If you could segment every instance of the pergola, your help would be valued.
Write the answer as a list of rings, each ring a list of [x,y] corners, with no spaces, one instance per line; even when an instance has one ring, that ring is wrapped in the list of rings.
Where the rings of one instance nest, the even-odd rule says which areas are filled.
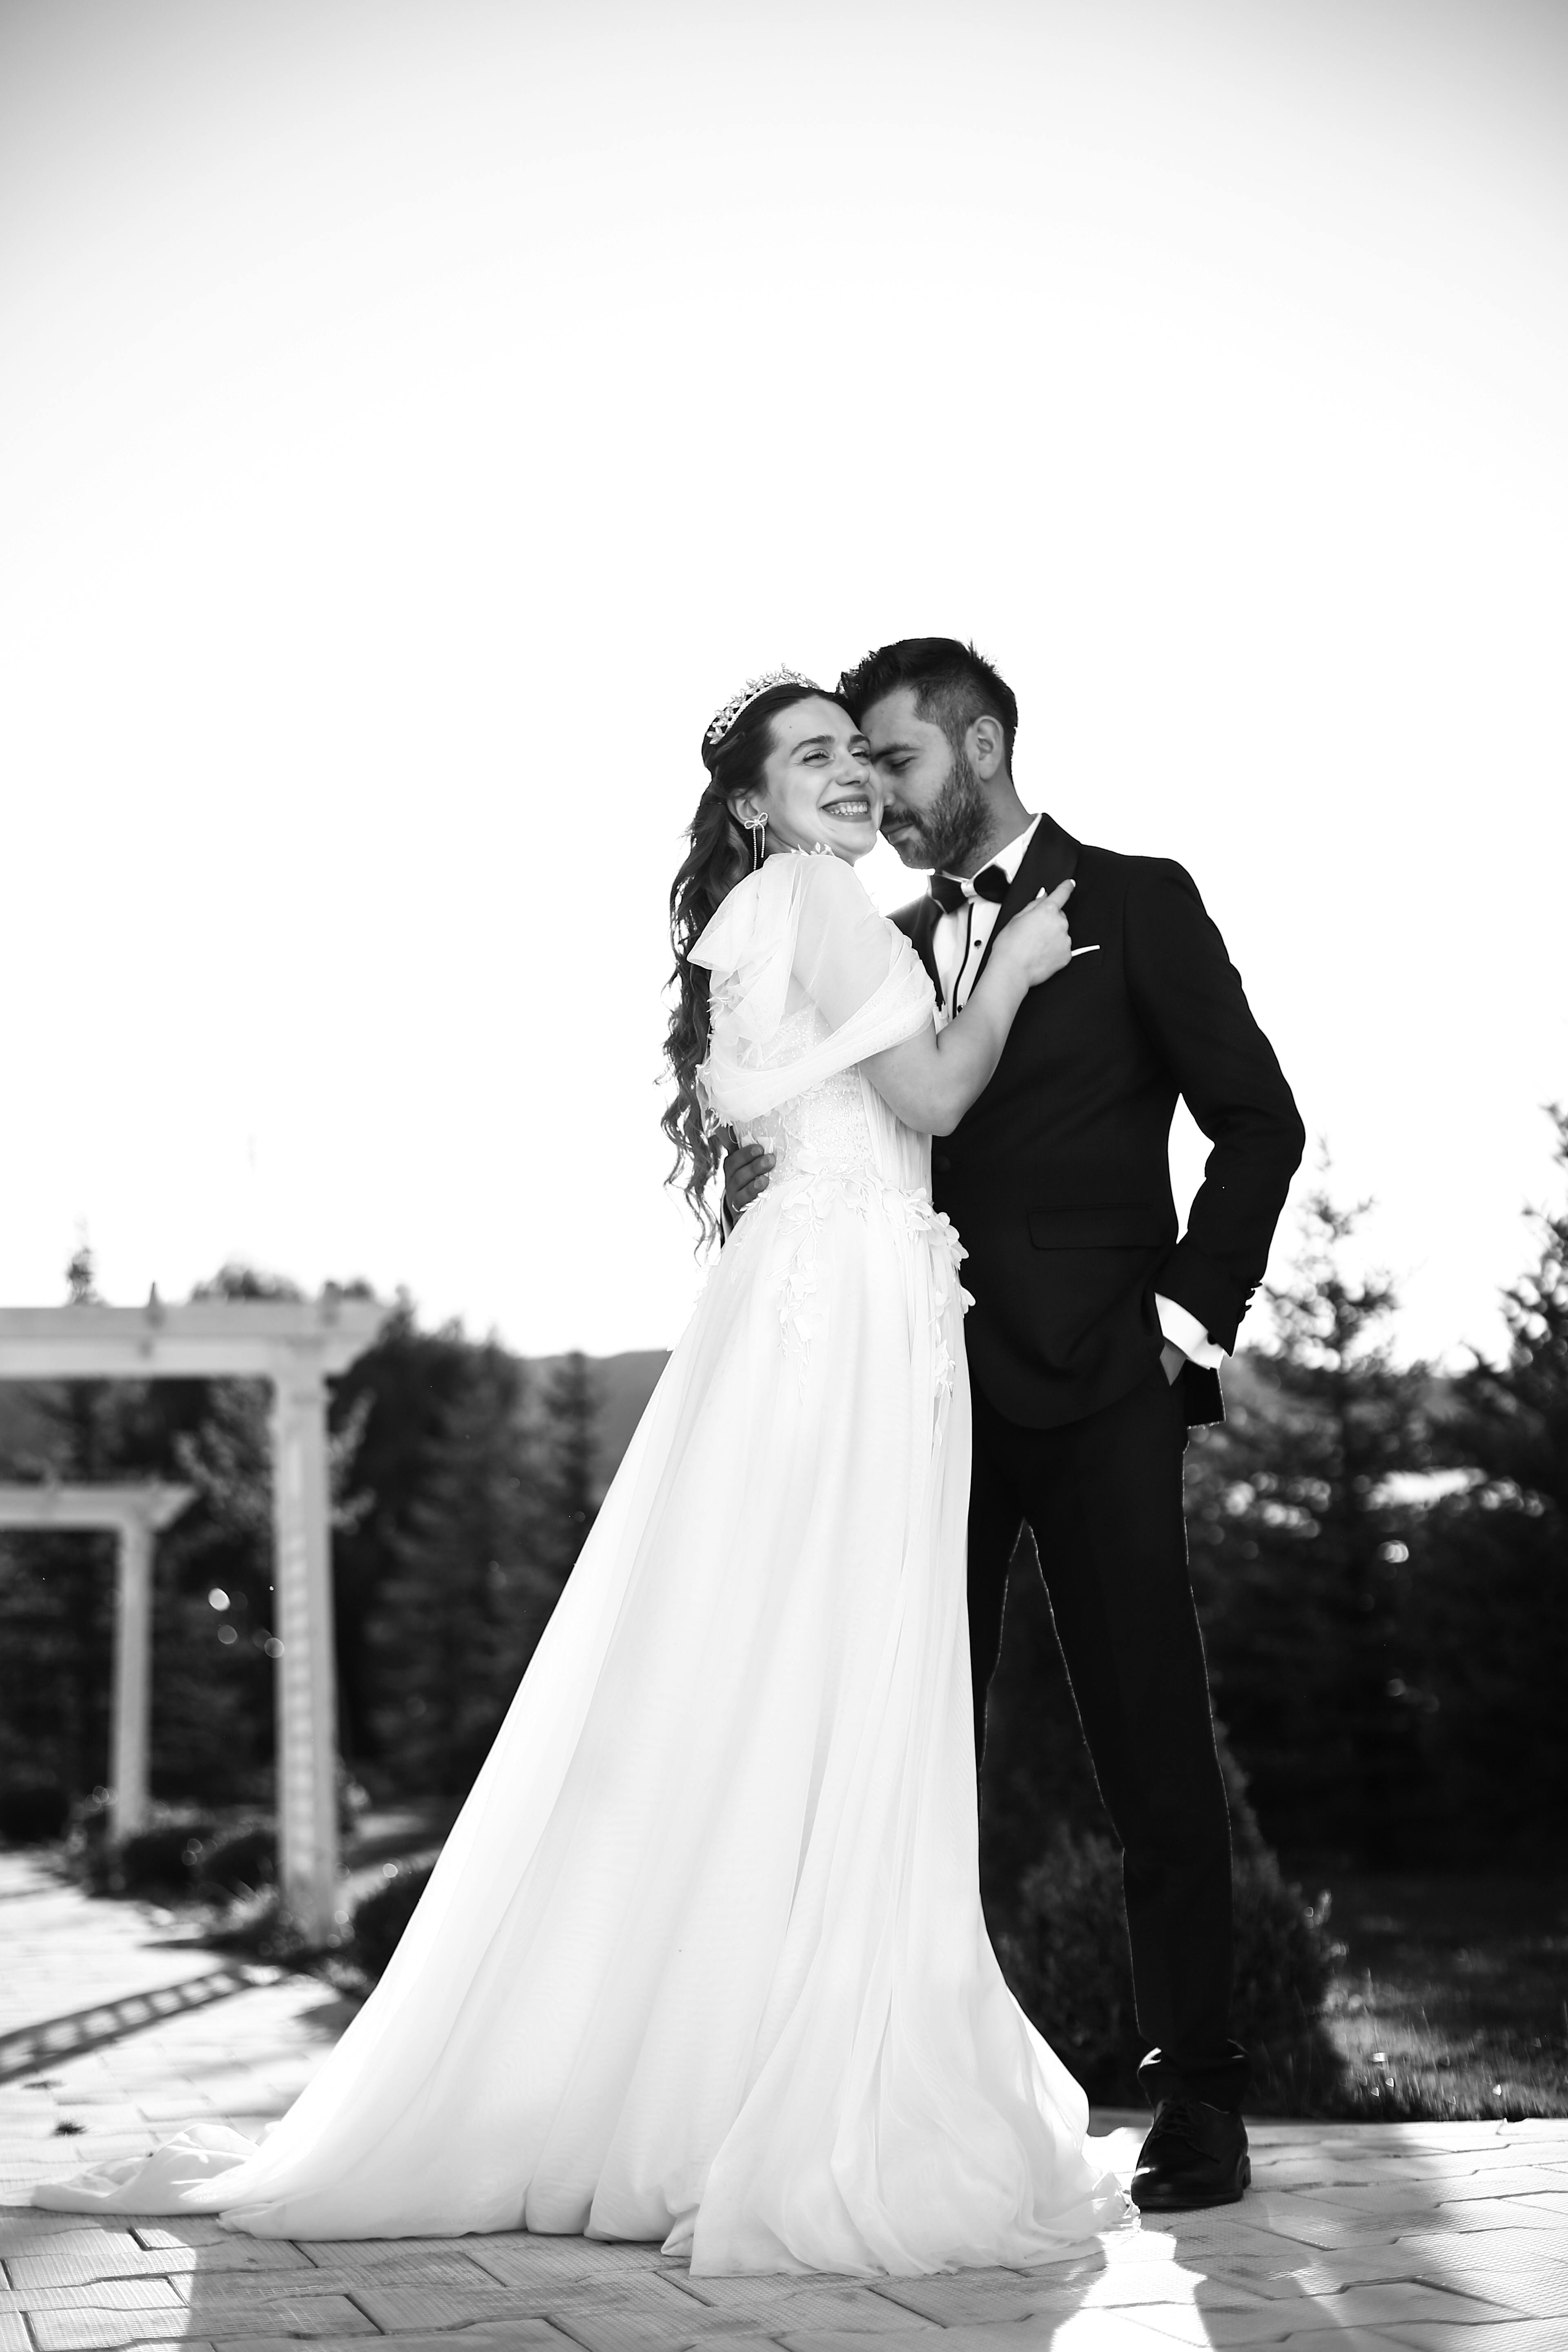
[[[163,1484],[81,1486],[50,1481],[40,1485],[0,1485],[0,1528],[114,1532],[117,1538],[117,1582],[110,1750],[111,1829],[117,1842],[142,1827],[147,1815],[152,1669],[153,1548],[154,1535],[177,1518],[195,1496],[193,1487]]]
[[[166,1307],[154,1297],[142,1309],[76,1303],[63,1307],[0,1309],[0,1378],[28,1381],[262,1377],[271,1387],[274,1488],[275,1633],[282,1647],[276,1677],[278,1806],[280,1874],[285,1907],[306,1933],[323,1937],[334,1924],[338,1874],[334,1658],[331,1607],[326,1386],[374,1340],[388,1310],[373,1301],[347,1297],[329,1288],[315,1301],[205,1299]]]

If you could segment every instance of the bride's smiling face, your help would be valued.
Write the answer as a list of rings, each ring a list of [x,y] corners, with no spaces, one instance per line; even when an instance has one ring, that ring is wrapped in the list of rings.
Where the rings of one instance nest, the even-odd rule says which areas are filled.
[[[768,848],[813,849],[821,844],[849,862],[864,856],[877,844],[882,797],[870,761],[868,742],[847,713],[835,701],[813,696],[788,707],[771,719],[772,747],[763,764],[763,786],[740,794],[734,807],[743,824],[766,815]]]

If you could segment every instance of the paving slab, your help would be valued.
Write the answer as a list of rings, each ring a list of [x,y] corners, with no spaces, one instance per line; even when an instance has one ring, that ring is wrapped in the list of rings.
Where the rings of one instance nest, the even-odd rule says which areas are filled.
[[[542,2321],[526,2318],[480,2326],[454,2334],[444,2332],[416,2333],[397,2337],[397,2352],[454,2352],[454,2347],[488,2347],[489,2352],[580,2352],[574,2340]],[[235,2344],[232,2352],[298,2352],[298,2339],[287,2336],[250,2337]],[[311,2352],[365,2352],[365,2338],[362,2336],[312,2340]],[[207,2352],[226,2352],[221,2338]]]
[[[847,2329],[864,2335],[909,2336],[936,2334],[938,2324],[930,2315],[879,2292],[882,2284],[782,2275],[763,2278],[691,2278],[684,2290],[711,2310],[719,2325],[731,2329],[741,2320],[778,2331],[789,2328]]]
[[[1510,2211],[1517,2206],[1520,2210],[1529,2210],[1532,2211],[1550,2215],[1561,2223],[1568,2236],[1568,2189],[1562,2192],[1537,2193],[1533,2191],[1516,2200],[1510,2200]]]
[[[439,2254],[416,2254],[402,2262],[390,2261],[374,2265],[363,2265],[354,2260],[355,2248],[352,2245],[341,2247],[339,2264],[314,2271],[311,2282],[314,2291],[352,2292],[445,2287],[478,2294],[504,2294],[512,2311],[523,2306],[515,2289],[502,2287],[467,2254],[454,2249]],[[276,2277],[270,2284],[272,2293],[285,2293],[289,2282],[278,2283]]]
[[[4,1933],[8,1966],[0,1983],[0,2036],[36,2027],[60,2016],[79,2014],[98,2004],[124,2002],[218,1971],[224,1964],[209,1950],[171,1941],[172,1919],[140,1905],[85,1902],[78,1889],[56,1878],[25,1853],[0,1855],[5,1870]],[[52,1984],[55,1995],[41,2008],[37,2004],[36,1987]]]
[[[956,2325],[943,2332],[940,2352],[1171,2352],[1173,2340],[1205,2344],[1209,2339],[1200,2333],[1185,2339],[1170,2328],[1156,2327],[1144,2314],[1088,2312],[1079,2310],[1063,2318],[1049,2314],[1036,2319],[997,2326],[983,2324]],[[781,2339],[787,2352],[864,2352],[865,2339],[847,2333],[793,2331]],[[887,2352],[889,2339],[879,2338],[879,2352]],[[1389,2352],[1386,2344],[1378,2352]]]
[[[155,2276],[133,2279],[115,2278],[81,2285],[18,2287],[0,2292],[0,2309],[26,2312],[49,2309],[96,2308],[128,2310],[171,2308],[180,2305],[181,2298],[174,2284],[166,2278]]]
[[[443,2242],[448,2247],[459,2244],[466,2256],[495,2280],[528,2293],[544,2284],[562,2284],[588,2278],[605,2288],[645,2271],[671,2274],[683,2284],[689,2276],[686,2263],[666,2263],[656,2247],[598,2242],[574,2236],[518,2234],[475,2236]],[[319,2262],[326,2259],[326,2248],[310,2249]],[[444,2242],[419,2241],[422,2247]],[[388,2259],[377,2250],[376,2260]]]
[[[1205,2304],[1189,2305],[1184,2312],[1154,2311],[1148,2315],[1155,2326],[1186,2342],[1228,2347],[1315,2342],[1315,2352],[1331,2352],[1351,2330],[1383,2330],[1425,2323],[1472,2326],[1499,2322],[1512,2324],[1515,2315],[1507,2308],[1469,2303],[1428,2286],[1392,2284],[1352,2288],[1286,2306],[1277,2305],[1265,2317],[1215,2310]]]
[[[147,1996],[214,1965],[210,1955],[179,1950],[166,1917],[132,1905],[89,1901],[25,1857],[0,1853],[7,1969],[0,2023],[18,2039],[96,2003],[124,2030],[0,2085],[0,2352],[359,2352],[373,2338],[415,2352],[1169,2352],[1172,2345],[1374,2352],[1568,2352],[1568,2119],[1450,2126],[1253,2125],[1255,2189],[1239,2207],[1133,2223],[1035,2266],[917,2279],[696,2278],[657,2249],[522,2232],[458,2239],[287,2242],[245,2238],[209,2217],[160,2220],[43,2213],[27,2203],[33,2183],[115,2154],[142,2152],[185,2121],[224,2119],[254,2135],[286,2110],[330,2051],[353,2011],[317,1979],[279,1974],[192,2008],[162,2009]],[[1142,2119],[1108,2112],[1095,2128],[1116,2134],[1111,2162],[1131,2170]]]
[[[1391,2327],[1384,2341],[1391,2347],[1405,2347],[1405,2352],[1563,2352],[1564,2336],[1561,2321],[1548,2320],[1483,2324],[1471,2327],[1446,2322],[1424,2323]]]

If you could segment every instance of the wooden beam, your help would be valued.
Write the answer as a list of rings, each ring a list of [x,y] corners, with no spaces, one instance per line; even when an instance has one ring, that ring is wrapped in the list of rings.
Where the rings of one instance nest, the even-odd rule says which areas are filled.
[[[330,1291],[311,1301],[204,1299],[167,1307],[154,1298],[142,1308],[87,1305],[0,1309],[0,1379],[47,1381],[54,1379],[273,1376],[280,1363],[305,1350],[329,1378],[343,1370],[373,1342],[390,1310],[376,1301],[345,1297]]]
[[[154,1481],[139,1484],[91,1486],[45,1481],[36,1484],[0,1484],[0,1528],[78,1530],[118,1530],[132,1521],[140,1521],[158,1532],[176,1519],[195,1497],[195,1487]]]

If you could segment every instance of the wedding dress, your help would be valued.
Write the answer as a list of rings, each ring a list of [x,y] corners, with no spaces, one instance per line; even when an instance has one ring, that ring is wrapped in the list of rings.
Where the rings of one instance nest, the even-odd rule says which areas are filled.
[[[773,856],[729,896],[692,951],[711,971],[711,1048],[700,1081],[710,1112],[778,1153],[769,1190],[741,1219],[657,1388],[495,1744],[384,1979],[307,2090],[258,2148],[218,2126],[35,2193],[41,2205],[130,2212],[219,2211],[240,2231],[313,2241],[517,2230],[663,2242],[699,2272],[927,2273],[956,2265],[1025,2264],[1122,2218],[1122,2200],[1086,2144],[1087,2101],[1006,1990],[982,1920],[964,1583],[969,1422],[957,1236],[930,1203],[927,1139],[902,1127],[855,1066],[932,1021],[930,982],[845,862],[798,854]]]

